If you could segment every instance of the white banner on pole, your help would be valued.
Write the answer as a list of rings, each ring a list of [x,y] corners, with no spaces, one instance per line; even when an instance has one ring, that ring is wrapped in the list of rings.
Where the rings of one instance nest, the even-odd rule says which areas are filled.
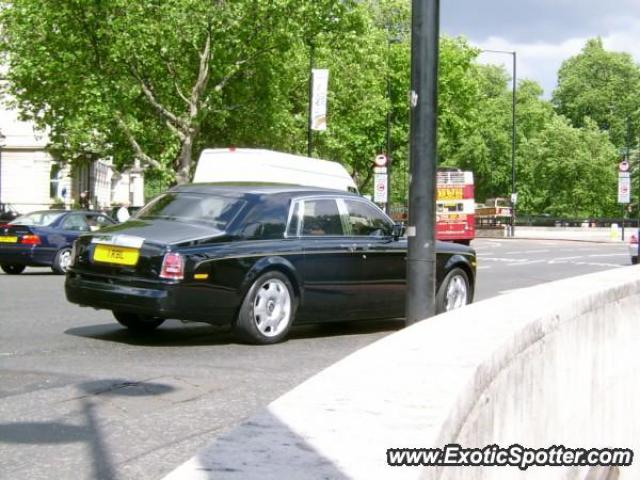
[[[326,69],[313,69],[312,72],[313,78],[311,124],[311,130],[324,131],[327,129],[327,101],[328,81],[329,71]]]
[[[618,191],[618,203],[622,204],[626,204],[630,203],[631,187],[631,180],[629,172],[622,172],[622,170],[619,174]]]

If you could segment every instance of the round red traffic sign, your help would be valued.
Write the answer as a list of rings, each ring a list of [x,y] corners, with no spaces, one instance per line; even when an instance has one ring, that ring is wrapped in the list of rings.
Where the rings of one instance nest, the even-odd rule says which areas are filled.
[[[621,172],[625,172],[629,171],[629,163],[625,160],[624,160],[619,163],[619,171]]]
[[[386,155],[382,154],[378,155],[377,155],[374,160],[374,164],[379,167],[382,167],[386,166],[387,162],[387,158]]]

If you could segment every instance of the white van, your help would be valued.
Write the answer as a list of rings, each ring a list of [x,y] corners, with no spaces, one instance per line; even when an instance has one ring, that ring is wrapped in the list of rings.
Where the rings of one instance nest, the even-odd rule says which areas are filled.
[[[357,188],[353,180],[344,167],[336,162],[262,149],[205,149],[201,154],[196,167],[193,183],[255,182],[310,186],[356,192]]]

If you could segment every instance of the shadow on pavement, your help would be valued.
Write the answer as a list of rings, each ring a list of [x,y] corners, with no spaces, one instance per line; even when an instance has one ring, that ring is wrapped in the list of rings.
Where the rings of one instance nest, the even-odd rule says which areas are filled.
[[[171,321],[154,331],[143,334],[134,333],[116,324],[104,324],[73,328],[66,330],[65,334],[75,336],[132,345],[153,347],[225,345],[238,343],[228,327],[219,327],[203,324],[182,325],[175,321]],[[397,331],[404,326],[404,320],[378,320],[374,321],[340,322],[294,326],[289,335],[289,341],[316,338],[325,338],[350,335],[359,335]]]
[[[93,478],[101,480],[117,480],[112,459],[107,446],[103,440],[98,419],[95,412],[96,407],[91,397],[102,395],[119,396],[155,396],[165,394],[175,390],[172,386],[158,383],[125,381],[121,379],[107,379],[98,381],[84,382],[76,385],[84,395],[80,398],[82,415],[85,424],[75,425],[57,421],[43,422],[17,422],[0,424],[0,443],[44,445],[71,443],[84,443],[90,448],[93,472]]]

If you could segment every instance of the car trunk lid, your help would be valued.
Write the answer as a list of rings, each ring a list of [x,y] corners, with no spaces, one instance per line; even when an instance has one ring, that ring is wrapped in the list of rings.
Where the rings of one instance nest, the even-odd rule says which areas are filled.
[[[7,224],[0,227],[0,249],[4,246],[13,246],[22,244],[31,245],[34,243],[34,239],[38,236],[33,227],[26,225],[17,225]]]
[[[76,243],[73,270],[77,272],[110,278],[117,277],[123,280],[159,280],[163,258],[166,253],[179,247],[214,241],[224,236],[224,232],[207,225],[193,224],[162,219],[163,220],[132,220],[125,223],[104,229],[98,233],[81,236]]]

